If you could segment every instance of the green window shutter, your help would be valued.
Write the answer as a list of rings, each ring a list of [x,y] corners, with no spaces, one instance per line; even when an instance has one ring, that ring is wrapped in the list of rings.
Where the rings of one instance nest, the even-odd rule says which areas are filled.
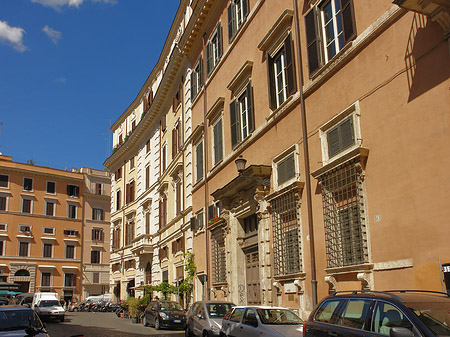
[[[206,63],[207,75],[208,77],[213,67],[212,61],[213,63],[212,56],[213,58],[212,51],[212,44],[213,43],[209,42],[206,47],[206,59],[207,65]]]
[[[231,1],[231,2],[227,9],[228,15],[228,35],[229,41],[230,43],[233,38],[236,30],[236,22],[235,5],[233,1]]]
[[[321,65],[320,62],[319,46],[317,28],[316,19],[317,21],[316,15],[316,11],[313,7],[305,16],[306,41],[307,45],[307,49],[309,72],[310,76],[316,71],[318,70]]]
[[[247,86],[246,91],[248,109],[247,113],[249,134],[250,133],[254,131],[254,119],[252,94],[252,90],[251,81],[250,81]]]
[[[220,120],[214,125],[213,133],[214,139],[214,162],[215,164],[220,161],[223,157],[222,136],[222,119],[218,119]]]
[[[352,118],[348,118],[339,125],[340,136],[341,144],[341,150],[345,149],[355,144],[353,125],[353,120]]]
[[[197,76],[198,76],[198,80],[197,93],[200,91],[203,86],[203,63],[202,56],[200,55],[198,63],[199,68]]]
[[[242,5],[243,17],[246,18],[248,14],[249,10],[248,5],[248,0],[242,0]]]
[[[266,54],[267,64],[268,74],[268,78],[269,102],[269,106],[272,110],[276,109],[277,105],[276,96],[276,87],[275,82],[274,65],[274,61],[272,57],[267,53]]]
[[[217,31],[218,49],[218,58],[220,59],[222,55],[222,29],[221,22],[219,22],[217,27]]]
[[[292,46],[291,34],[289,34],[286,39],[284,43],[286,63],[286,67],[287,89],[287,96],[289,96],[295,93],[296,89],[295,73],[294,58],[294,54]]]
[[[337,126],[328,131],[327,134],[328,150],[328,154],[329,158],[330,158],[336,155],[340,151],[339,140],[339,131],[338,126]]]
[[[355,23],[354,16],[352,0],[340,0],[341,4],[341,13],[343,25],[344,43],[345,44],[352,40],[356,35]]]
[[[197,165],[196,170],[196,181],[198,181],[203,178],[203,142],[201,142],[197,145],[196,150],[196,161]]]
[[[230,116],[231,132],[231,136],[232,148],[235,148],[240,141],[240,134],[241,136],[240,127],[240,122],[239,115],[238,102],[239,101],[235,100],[230,103]]]

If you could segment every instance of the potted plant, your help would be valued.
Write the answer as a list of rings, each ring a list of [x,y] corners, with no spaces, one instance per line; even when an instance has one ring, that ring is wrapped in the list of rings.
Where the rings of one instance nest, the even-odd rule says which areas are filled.
[[[134,297],[130,297],[127,302],[128,303],[128,307],[130,318],[131,318],[133,323],[138,323],[139,309],[139,300]]]

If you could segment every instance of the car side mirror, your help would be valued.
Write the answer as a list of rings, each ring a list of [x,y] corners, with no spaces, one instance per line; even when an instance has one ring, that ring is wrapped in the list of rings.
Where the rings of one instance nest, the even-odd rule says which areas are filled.
[[[390,330],[390,337],[414,337],[414,333],[410,330],[408,328],[402,327],[392,327]]]

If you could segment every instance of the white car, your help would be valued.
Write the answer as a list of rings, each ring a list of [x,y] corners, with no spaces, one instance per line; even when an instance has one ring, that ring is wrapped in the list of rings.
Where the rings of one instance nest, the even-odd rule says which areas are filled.
[[[268,336],[272,337],[291,336],[302,336],[303,330],[303,325],[304,321],[291,310],[287,308],[258,306],[236,306],[224,316],[222,323],[222,327],[220,335],[224,337],[232,336],[237,337],[245,337]]]

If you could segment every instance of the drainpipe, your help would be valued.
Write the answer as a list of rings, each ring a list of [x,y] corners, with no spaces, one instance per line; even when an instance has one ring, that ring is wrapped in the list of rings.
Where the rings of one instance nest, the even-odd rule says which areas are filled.
[[[312,209],[312,204],[311,181],[309,156],[308,139],[306,117],[306,111],[303,92],[303,73],[301,51],[300,37],[299,33],[300,31],[299,24],[297,0],[293,0],[294,12],[294,18],[296,38],[298,71],[299,89],[300,94],[301,114],[302,132],[304,156],[305,168],[305,184],[307,200],[308,223],[310,242],[310,253],[311,275],[312,296],[313,306],[314,308],[317,303],[317,290],[316,269],[315,252],[314,231]]]
[[[205,195],[204,193],[205,217],[205,241],[206,263],[206,272],[207,278],[205,283],[204,281],[205,293],[205,301],[210,299],[209,287],[210,281],[209,244],[209,233],[207,227],[207,208],[209,197],[208,181],[207,177],[208,159],[208,151],[207,122],[206,116],[207,110],[207,92],[206,87],[207,73],[206,75],[207,69],[206,64],[207,60],[206,55],[206,51],[207,37],[205,32],[203,35],[203,56],[204,54],[203,60],[204,64],[202,65],[203,71],[202,70],[203,76],[203,90],[204,120],[203,140],[204,146],[204,187]]]

